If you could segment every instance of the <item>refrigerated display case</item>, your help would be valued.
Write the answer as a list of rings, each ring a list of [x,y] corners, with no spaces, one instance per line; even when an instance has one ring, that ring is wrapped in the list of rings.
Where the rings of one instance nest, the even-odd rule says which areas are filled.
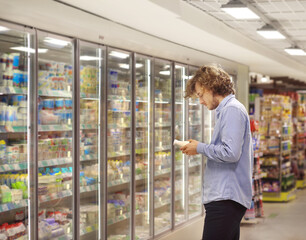
[[[174,74],[175,94],[175,134],[174,138],[181,141],[188,141],[186,130],[186,100],[184,99],[185,89],[185,85],[186,77],[188,73],[188,66],[180,64],[175,64]],[[174,204],[175,214],[175,223],[176,225],[186,221],[187,217],[186,200],[186,191],[187,193],[186,184],[186,157],[181,151],[179,147],[175,147],[174,151],[175,159],[175,186],[174,184],[175,192],[175,200]]]
[[[131,134],[132,130],[131,113],[131,107],[132,93],[131,89],[132,73],[132,60],[131,53],[109,48],[107,54],[108,59],[107,68],[107,85],[108,89],[107,94],[107,178],[107,239],[122,239],[131,235],[130,231],[131,219],[131,183],[132,143]]]
[[[151,239],[174,228],[201,212],[197,195],[201,190],[198,179],[201,179],[200,159],[183,157],[180,150],[172,146],[174,137],[181,140],[201,137],[202,128],[198,126],[202,122],[197,119],[202,113],[196,102],[189,102],[183,98],[186,81],[192,73],[189,66],[99,45],[37,30],[17,26],[15,30],[0,28],[0,226],[14,230],[10,237],[21,239],[63,240],[68,239]]]
[[[34,43],[34,32],[26,28],[20,28],[8,25],[3,25],[0,21],[0,230],[0,239],[24,239],[34,236],[30,226],[33,222],[30,216],[33,205],[33,187],[29,181],[33,175],[33,168],[31,160],[33,156],[32,145],[32,134],[31,130],[33,117],[30,108],[30,96],[32,89],[29,82],[32,80],[32,69],[35,56]]]
[[[38,51],[38,97],[37,101],[38,107],[38,185],[37,193],[38,197],[38,239],[51,239],[61,237],[61,239],[72,239],[74,228],[72,223],[73,217],[73,186],[74,180],[73,167],[73,136],[72,132],[73,128],[73,102],[72,98],[74,61],[73,62],[74,50],[74,46],[72,40],[58,36],[43,32],[38,32],[38,48],[44,51]]]
[[[154,116],[154,145],[155,143],[154,154],[154,233],[158,234],[171,228],[171,224],[172,190],[171,182],[172,178],[171,170],[172,160],[171,162],[172,156],[171,152],[172,146],[172,130],[171,125],[172,106],[171,102],[172,92],[171,90],[172,86],[171,80],[172,70],[171,62],[163,60],[155,59],[154,70]]]
[[[202,171],[203,173],[202,164],[203,155],[199,154],[193,156],[188,156],[188,213],[189,219],[197,215],[200,215],[202,210],[202,190],[201,192],[202,186]],[[194,139],[198,141],[202,142],[203,137],[202,124],[202,106],[200,103],[198,98],[190,98],[188,104],[188,139]],[[193,76],[197,70],[197,68],[189,67],[189,75]]]
[[[80,138],[80,204],[79,208],[80,214],[80,239],[101,239],[102,234],[102,230],[99,225],[101,216],[100,206],[102,202],[101,190],[103,166],[103,155],[101,152],[101,129],[103,124],[101,117],[101,103],[103,86],[102,79],[105,63],[105,49],[100,46],[84,42],[80,42],[79,51],[80,70],[79,74],[80,88],[80,108],[79,110]]]

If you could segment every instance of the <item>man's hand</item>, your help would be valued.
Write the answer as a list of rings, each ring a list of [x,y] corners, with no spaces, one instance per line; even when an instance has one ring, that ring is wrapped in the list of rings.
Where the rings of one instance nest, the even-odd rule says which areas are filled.
[[[186,146],[181,147],[180,150],[181,150],[183,154],[190,155],[194,155],[198,154],[197,151],[197,146],[199,142],[195,140],[191,139],[187,140],[191,143],[184,145]]]

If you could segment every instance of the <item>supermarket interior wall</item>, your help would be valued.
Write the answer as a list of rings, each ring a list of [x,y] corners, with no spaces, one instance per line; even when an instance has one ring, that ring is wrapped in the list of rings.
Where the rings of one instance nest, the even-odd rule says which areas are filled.
[[[243,66],[239,66],[238,70],[237,79],[237,83],[236,81],[237,87],[236,98],[245,106],[248,111],[249,107],[248,109],[249,104],[249,80],[248,82],[249,76],[249,71],[248,67]]]
[[[243,79],[247,80],[244,75],[239,77],[240,69],[248,69],[248,66],[232,61],[205,53],[205,52],[190,48],[168,41],[158,38],[148,34],[122,25],[117,23],[53,1],[46,0],[42,0],[38,2],[34,0],[24,1],[13,0],[9,1],[0,0],[1,5],[0,14],[1,19],[51,32],[81,39],[128,50],[156,57],[163,58],[192,65],[199,66],[210,63],[218,63],[229,73],[237,76],[237,79]],[[239,86],[247,83],[239,82]],[[238,96],[238,99],[243,102],[245,101]]]

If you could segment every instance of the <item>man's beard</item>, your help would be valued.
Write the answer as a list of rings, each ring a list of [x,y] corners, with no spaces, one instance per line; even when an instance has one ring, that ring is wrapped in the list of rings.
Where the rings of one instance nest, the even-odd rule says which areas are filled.
[[[214,110],[218,107],[219,103],[219,102],[215,96],[214,94],[213,96],[213,100],[211,104],[211,109],[209,110]]]

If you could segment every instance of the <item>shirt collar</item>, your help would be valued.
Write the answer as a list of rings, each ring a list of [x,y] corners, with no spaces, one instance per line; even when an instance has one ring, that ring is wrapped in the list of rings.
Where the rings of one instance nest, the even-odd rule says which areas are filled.
[[[222,109],[227,103],[230,99],[235,98],[235,95],[231,94],[230,94],[224,98],[220,103],[216,109],[217,114],[219,114]]]

